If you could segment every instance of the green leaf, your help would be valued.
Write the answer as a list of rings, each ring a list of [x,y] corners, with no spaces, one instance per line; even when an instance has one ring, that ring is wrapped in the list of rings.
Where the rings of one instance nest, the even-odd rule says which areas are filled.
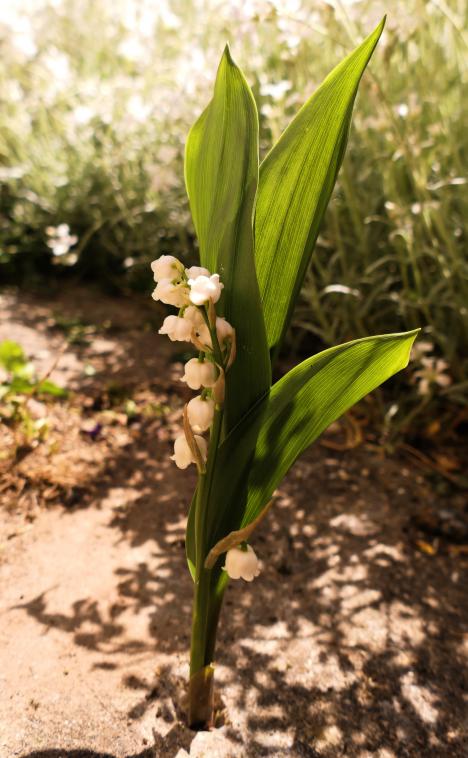
[[[185,549],[188,567],[193,580],[195,582],[196,572],[196,552],[195,529],[195,519],[196,497],[196,489],[195,491],[190,506],[187,520],[185,540]]]
[[[299,455],[316,440],[323,431],[366,395],[408,365],[411,348],[419,329],[407,333],[374,336],[361,339],[331,348],[310,358],[294,368],[273,387],[269,397],[268,407],[257,442],[254,461],[249,479],[248,504],[240,526],[244,526],[254,519],[268,502],[277,486]]]
[[[407,365],[411,347],[418,330],[405,333],[374,336],[356,340],[324,351],[308,359],[294,368],[273,386],[267,396],[252,409],[221,446],[219,463],[211,495],[219,501],[218,516],[211,526],[209,548],[230,532],[245,527],[259,515],[288,470],[300,454],[332,423],[363,397]]]
[[[39,394],[46,394],[55,397],[68,397],[68,391],[49,380],[45,379],[37,384],[34,389],[35,392]]]
[[[8,384],[8,388],[9,394],[18,394],[16,395],[25,394],[32,394],[34,387],[29,378],[22,377],[15,374],[12,379]]]
[[[22,348],[17,342],[9,340],[5,340],[0,343],[0,364],[7,371],[12,373],[26,365],[27,361],[26,357]]]
[[[261,165],[255,221],[255,259],[269,346],[276,356],[288,325],[318,234],[320,225],[330,197],[344,155],[354,102],[361,77],[380,37],[385,23],[385,18],[373,33],[332,71],[314,94],[299,111]]]
[[[201,264],[211,271],[220,273],[224,286],[221,308],[229,322],[235,327],[237,340],[237,358],[226,378],[226,428],[230,429],[271,383],[271,373],[264,321],[255,269],[253,243],[253,212],[258,180],[258,117],[252,93],[242,73],[235,64],[226,46],[218,71],[212,100],[190,131],[186,147],[185,164],[186,184],[194,223],[199,241]]]

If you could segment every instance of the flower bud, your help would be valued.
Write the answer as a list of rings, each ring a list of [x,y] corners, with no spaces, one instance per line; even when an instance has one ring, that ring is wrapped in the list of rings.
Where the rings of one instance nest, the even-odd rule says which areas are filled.
[[[193,266],[186,269],[186,275],[188,279],[195,279],[200,276],[210,277],[210,272],[205,268],[197,266]]]
[[[172,315],[165,318],[162,326],[159,331],[159,334],[164,334],[168,336],[171,341],[185,341],[190,342],[193,329],[193,324],[184,318]]]
[[[193,304],[200,306],[211,300],[215,304],[219,299],[224,286],[219,280],[219,274],[214,274],[210,276],[203,275],[187,280],[190,287],[190,299]]]
[[[227,551],[224,567],[230,578],[235,579],[241,578],[250,583],[260,572],[259,560],[250,545],[246,545],[242,547],[238,546]]]
[[[176,258],[170,255],[163,255],[151,263],[151,268],[153,272],[155,281],[157,282],[164,279],[172,280],[179,277],[184,268],[182,263]]]
[[[187,405],[187,413],[189,422],[194,432],[204,432],[211,426],[214,414],[214,401],[210,398],[203,399],[201,396],[197,396],[190,401]]]
[[[156,301],[160,300],[162,302],[180,308],[189,304],[189,290],[184,284],[180,283],[174,284],[170,279],[164,278],[159,281],[152,295],[153,299]]]
[[[201,361],[197,358],[192,358],[185,365],[185,372],[181,380],[187,383],[190,388],[196,390],[202,387],[212,387],[216,382],[218,374],[215,366],[209,361]]]
[[[175,461],[178,468],[183,469],[187,468],[192,463],[196,462],[195,458],[190,448],[184,435],[179,435],[174,442],[174,453],[171,457],[171,460]],[[198,446],[201,455],[204,461],[206,461],[207,453],[207,444],[205,439],[198,435],[193,435]]]

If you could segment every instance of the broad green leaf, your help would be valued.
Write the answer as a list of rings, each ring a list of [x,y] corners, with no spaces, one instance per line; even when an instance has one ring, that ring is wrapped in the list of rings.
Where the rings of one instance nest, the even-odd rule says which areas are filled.
[[[269,346],[276,356],[288,324],[318,235],[320,225],[330,197],[344,155],[354,102],[360,80],[384,28],[385,18],[368,38],[333,70],[314,94],[299,111],[261,165],[255,221],[255,259]]]
[[[266,397],[255,406],[223,443],[212,494],[219,504],[218,515],[211,525],[210,548],[232,531],[243,528],[257,518],[288,470],[300,454],[332,423],[363,397],[407,365],[411,347],[418,330],[406,333],[374,336],[353,341],[324,351],[308,359],[293,369],[274,385]],[[260,427],[252,436],[251,428]]]
[[[227,428],[232,427],[255,400],[269,388],[271,380],[269,357],[254,262],[253,245],[253,209],[258,180],[258,119],[255,104],[249,88],[226,48],[219,67],[212,101],[192,128],[187,141],[185,160],[186,183],[195,227],[199,238],[201,264],[209,269],[220,273],[225,287],[222,302],[226,318],[236,327],[237,345],[237,359],[227,375],[227,401],[226,406]],[[194,509],[192,502],[187,525],[186,547],[190,570],[193,577],[195,560]]]
[[[228,430],[232,428],[253,403],[270,385],[271,373],[265,329],[255,268],[253,245],[253,212],[258,180],[258,118],[255,103],[249,87],[226,46],[218,71],[212,100],[190,131],[186,147],[185,164],[186,184],[195,227],[199,241],[201,264],[211,271],[220,273],[224,286],[221,306],[227,319],[236,328],[237,346],[237,358],[227,376],[226,425]]]
[[[357,402],[393,375],[407,366],[412,345],[419,330],[404,333],[364,338],[329,349],[305,361],[293,369],[272,388],[269,399],[268,407],[257,442],[254,461],[249,479],[248,504],[240,526],[250,523],[267,504],[274,491],[298,456],[318,438],[320,434]]]

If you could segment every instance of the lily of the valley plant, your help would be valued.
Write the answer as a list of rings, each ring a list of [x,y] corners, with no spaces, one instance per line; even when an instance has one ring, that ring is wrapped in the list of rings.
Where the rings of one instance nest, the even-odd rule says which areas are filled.
[[[218,619],[228,579],[252,581],[259,573],[259,561],[248,539],[269,507],[273,492],[297,457],[335,420],[360,399],[406,365],[416,332],[373,336],[334,347],[305,360],[272,385],[272,370],[291,316],[345,150],[355,96],[362,75],[382,32],[384,22],[353,52],[337,66],[299,112],[259,166],[258,116],[251,90],[226,47],[221,60],[211,101],[191,130],[186,144],[185,171],[187,189],[200,249],[200,266],[187,269],[173,256],[163,256],[152,264],[157,285],[152,297],[177,308],[177,313],[167,316],[160,331],[172,340],[190,341],[198,352],[186,365],[182,380],[197,393],[184,408],[184,426],[175,442],[173,459],[180,469],[193,464],[198,468],[198,482],[189,513],[186,537],[187,562],[194,582],[194,597],[189,690],[189,725],[204,729],[212,723],[213,663]]]

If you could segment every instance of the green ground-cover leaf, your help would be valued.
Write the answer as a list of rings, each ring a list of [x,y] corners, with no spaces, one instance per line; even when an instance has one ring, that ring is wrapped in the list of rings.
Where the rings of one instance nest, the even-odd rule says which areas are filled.
[[[269,346],[275,357],[283,338],[312,253],[322,220],[344,155],[354,102],[360,80],[383,30],[385,18],[356,50],[349,55],[333,70],[314,94],[299,111],[261,165],[255,220],[255,259]]]
[[[221,275],[225,287],[220,305],[226,317],[236,328],[237,344],[237,358],[227,376],[226,411],[226,429],[231,429],[254,402],[270,385],[271,373],[265,329],[255,268],[253,245],[253,212],[258,180],[258,117],[252,93],[242,73],[236,65],[226,47],[218,71],[212,100],[190,131],[186,146],[185,167],[186,182],[194,223],[199,241],[201,265]]]
[[[0,365],[7,371],[13,373],[25,366],[27,363],[27,359],[21,346],[17,342],[10,340],[5,340],[0,343]]]
[[[34,391],[38,394],[44,394],[49,395],[53,397],[68,397],[68,392],[66,389],[59,386],[53,382],[47,379],[46,379],[39,382],[35,387]]]

